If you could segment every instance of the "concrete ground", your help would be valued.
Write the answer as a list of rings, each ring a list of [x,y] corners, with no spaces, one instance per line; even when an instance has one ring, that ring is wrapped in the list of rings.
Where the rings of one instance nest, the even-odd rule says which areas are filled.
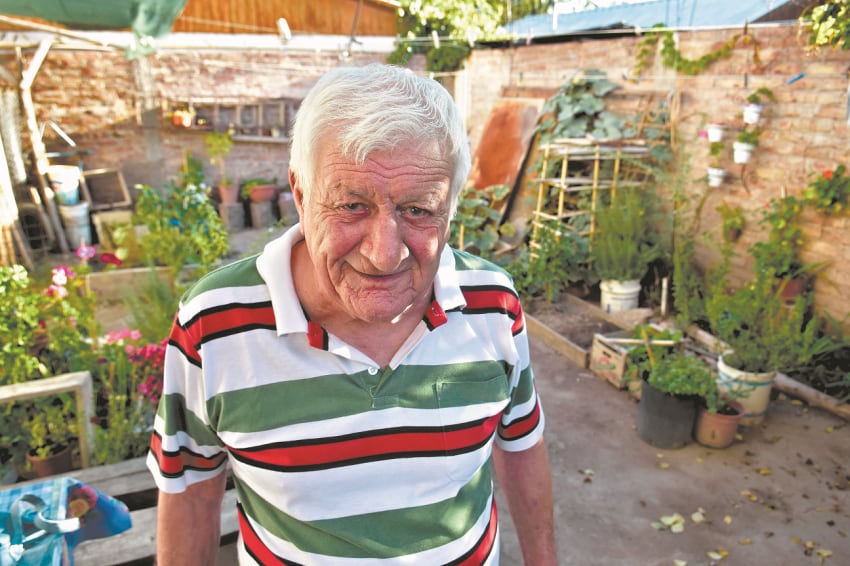
[[[552,467],[557,541],[561,565],[652,566],[695,565],[850,565],[850,423],[786,397],[772,400],[763,424],[741,429],[739,439],[728,449],[716,450],[693,444],[677,450],[661,450],[643,442],[636,432],[637,403],[630,395],[562,357],[532,334],[532,358],[547,420],[546,438]],[[517,538],[502,496],[502,565],[522,565]],[[259,251],[263,240],[274,236],[275,231],[247,231],[234,236],[234,249]],[[653,528],[653,524],[676,514],[681,516],[684,527],[680,533]],[[222,566],[236,564],[234,545],[223,547],[218,563]]]

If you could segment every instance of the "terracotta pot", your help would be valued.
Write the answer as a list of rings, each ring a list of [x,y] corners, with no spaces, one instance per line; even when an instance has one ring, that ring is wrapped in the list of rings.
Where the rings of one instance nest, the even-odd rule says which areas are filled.
[[[805,291],[807,284],[807,279],[800,277],[795,278],[778,280],[775,288],[780,291],[780,297],[783,301],[788,302],[792,301],[799,296]]]
[[[694,430],[694,437],[701,445],[712,448],[725,448],[733,443],[744,411],[738,403],[728,403],[736,413],[732,414],[710,413],[705,407],[701,407],[698,412]]]
[[[273,200],[277,192],[277,186],[272,184],[266,185],[256,185],[251,188],[249,195],[250,200],[253,202],[265,202]]]
[[[46,477],[68,472],[73,469],[71,445],[67,445],[64,449],[57,453],[43,458],[27,453],[26,458],[31,465],[35,473],[38,477]]]
[[[220,184],[217,186],[222,205],[229,205],[236,204],[238,199],[239,191],[237,184]]]

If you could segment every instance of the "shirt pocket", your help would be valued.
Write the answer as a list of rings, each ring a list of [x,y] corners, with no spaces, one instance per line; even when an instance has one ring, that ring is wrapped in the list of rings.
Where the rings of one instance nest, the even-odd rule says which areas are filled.
[[[497,431],[502,412],[508,404],[509,398],[508,377],[503,371],[495,375],[488,374],[476,379],[441,381],[436,384],[436,390],[439,409],[442,442],[447,475],[454,480],[467,481],[489,460],[493,439]]]

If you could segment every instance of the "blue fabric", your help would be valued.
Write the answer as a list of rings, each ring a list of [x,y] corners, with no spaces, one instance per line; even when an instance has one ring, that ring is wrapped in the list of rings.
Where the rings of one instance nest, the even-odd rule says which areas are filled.
[[[129,511],[124,503],[71,477],[59,477],[36,483],[10,487],[0,491],[0,566],[15,564],[22,566],[37,565],[42,566],[61,565],[64,545],[68,548],[68,563],[73,565],[73,548],[84,540],[108,537],[128,530],[132,526]],[[75,517],[80,519],[79,529],[65,533],[47,533],[28,545],[23,559],[13,562],[8,550],[13,537],[11,515],[14,504],[25,495],[32,496],[44,502],[45,508],[41,514],[46,520],[60,520]],[[24,537],[38,530],[33,524],[35,512],[24,513]]]

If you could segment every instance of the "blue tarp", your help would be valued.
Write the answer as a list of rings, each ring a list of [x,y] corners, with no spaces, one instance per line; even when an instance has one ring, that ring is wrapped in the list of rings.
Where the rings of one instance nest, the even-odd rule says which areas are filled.
[[[553,30],[553,16],[549,14],[530,16],[504,26],[505,31],[520,37],[540,38],[578,33],[584,31],[621,28],[630,29],[637,28],[646,29],[658,24],[675,27],[742,26],[748,22],[753,22],[788,2],[777,0],[654,0],[645,2],[620,5],[559,14]]]

